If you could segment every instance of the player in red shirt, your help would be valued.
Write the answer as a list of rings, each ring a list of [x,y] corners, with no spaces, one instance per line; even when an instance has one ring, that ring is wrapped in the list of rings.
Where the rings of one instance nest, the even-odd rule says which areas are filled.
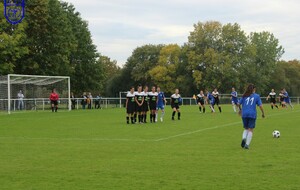
[[[57,112],[58,106],[59,95],[56,93],[56,89],[54,88],[52,91],[52,92],[49,99],[50,99],[51,103],[52,112],[54,112],[55,109],[55,112]]]

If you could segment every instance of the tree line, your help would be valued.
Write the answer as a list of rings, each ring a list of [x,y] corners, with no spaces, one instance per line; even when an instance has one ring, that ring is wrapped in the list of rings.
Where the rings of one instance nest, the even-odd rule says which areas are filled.
[[[10,25],[2,15],[0,19],[0,75],[5,75],[10,73],[21,74],[52,75],[66,75],[71,77],[72,91],[78,95],[85,91],[100,93],[106,96],[118,96],[118,92],[128,90],[131,86],[144,85],[158,85],[168,94],[172,93],[175,88],[179,88],[182,95],[189,96],[196,93],[201,89],[219,88],[220,92],[229,93],[231,87],[235,87],[241,93],[247,83],[255,83],[261,94],[267,94],[271,88],[279,89],[285,87],[293,95],[300,95],[300,64],[299,60],[284,61],[280,59],[284,51],[279,41],[272,33],[265,31],[246,34],[237,23],[222,24],[216,21],[200,22],[194,25],[194,29],[188,37],[188,41],[181,46],[174,44],[144,45],[135,49],[121,69],[114,60],[98,52],[92,40],[87,21],[83,20],[72,4],[56,0],[32,0],[26,2],[26,16],[22,23],[15,25]],[[0,14],[3,15],[3,3],[0,1]]]
[[[231,93],[231,87],[235,87],[238,92],[242,93],[248,83],[254,83],[257,87],[259,93],[266,96],[272,88],[278,91],[283,88],[287,88],[291,95],[300,95],[300,63],[298,60],[286,61],[279,60],[285,51],[273,34],[267,31],[261,32],[253,32],[247,35],[237,23],[232,24],[230,23],[223,25],[220,22],[214,21],[209,22],[200,22],[194,25],[194,29],[188,37],[188,42],[181,46],[176,44],[160,45],[144,45],[135,49],[118,75],[114,77],[108,87],[112,91],[116,92],[128,89],[130,86],[145,85],[158,85],[168,94],[173,93],[175,88],[179,88],[181,93],[185,96],[190,96],[193,94],[198,93],[200,89],[206,89],[210,91],[217,87],[221,93]]]

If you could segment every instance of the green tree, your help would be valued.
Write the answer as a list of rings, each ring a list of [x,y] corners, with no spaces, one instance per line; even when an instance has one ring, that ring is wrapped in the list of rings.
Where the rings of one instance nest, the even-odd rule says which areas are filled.
[[[4,16],[0,17],[0,75],[6,75],[4,74],[14,73],[15,69],[15,64],[17,60],[18,60],[25,55],[28,54],[28,47],[22,45],[22,44],[26,38],[25,30],[26,26],[26,23],[21,23],[16,25],[12,25],[8,22]],[[0,14],[3,15],[4,6],[2,2],[0,2]]]

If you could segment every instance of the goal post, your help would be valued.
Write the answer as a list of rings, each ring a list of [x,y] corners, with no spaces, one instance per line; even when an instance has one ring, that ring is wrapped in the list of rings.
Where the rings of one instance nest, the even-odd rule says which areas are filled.
[[[71,111],[70,87],[71,88],[70,80],[70,76],[53,76],[31,75],[9,74],[6,76],[0,76],[0,110],[5,111],[9,114],[13,111],[22,110],[37,110],[41,109],[44,110],[49,104],[48,108],[50,109],[49,95],[50,95],[52,89],[55,88],[60,97],[60,107]]]

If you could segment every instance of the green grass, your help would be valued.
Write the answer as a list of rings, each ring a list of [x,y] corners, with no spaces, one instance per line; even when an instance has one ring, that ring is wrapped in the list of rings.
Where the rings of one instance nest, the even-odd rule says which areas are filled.
[[[125,125],[125,109],[90,110],[54,113],[44,112],[35,112],[19,113],[8,115],[0,115],[0,189],[16,190],[25,189],[39,190],[46,189],[62,190],[91,189],[173,189],[229,189],[233,190],[248,189],[262,190],[271,189],[299,189],[300,159],[299,137],[300,131],[300,107],[296,106],[294,110],[270,110],[269,105],[265,105],[267,119],[258,119],[252,142],[249,150],[240,149],[240,144],[242,132],[241,119],[233,113],[231,106],[223,106],[223,114],[200,114],[196,106],[182,106],[182,121],[170,121],[171,108],[167,107],[164,123],[138,125]],[[281,132],[281,137],[277,139],[272,138],[272,132],[275,128]]]

